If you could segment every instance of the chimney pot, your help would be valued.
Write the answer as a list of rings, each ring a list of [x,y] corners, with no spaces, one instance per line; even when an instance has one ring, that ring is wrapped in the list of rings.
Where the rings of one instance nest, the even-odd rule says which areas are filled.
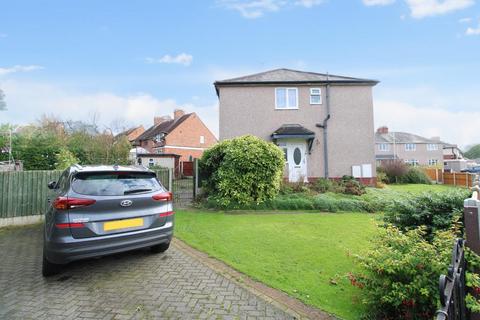
[[[157,125],[162,123],[166,121],[172,120],[171,117],[167,115],[168,116],[161,116],[157,117],[159,116],[154,117],[154,125]]]
[[[389,132],[389,130],[387,126],[381,126],[383,127],[379,127],[377,130],[377,133],[382,134],[388,134]]]
[[[181,109],[175,109],[174,112],[174,120],[176,120],[183,116],[185,113],[185,111]]]

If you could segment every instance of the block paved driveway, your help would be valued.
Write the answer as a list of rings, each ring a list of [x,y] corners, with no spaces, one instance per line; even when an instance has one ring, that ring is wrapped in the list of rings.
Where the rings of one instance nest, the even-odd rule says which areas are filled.
[[[164,254],[152,254],[147,250],[135,251],[102,258],[77,262],[68,266],[62,274],[45,280],[41,275],[42,241],[41,225],[5,229],[0,229],[0,319],[246,319],[288,319],[292,317],[205,266],[179,249],[172,247]]]

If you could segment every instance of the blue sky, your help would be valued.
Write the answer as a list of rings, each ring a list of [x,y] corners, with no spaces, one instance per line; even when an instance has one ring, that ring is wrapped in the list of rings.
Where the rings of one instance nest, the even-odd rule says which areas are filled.
[[[150,126],[154,115],[169,113],[178,107],[197,112],[214,131],[218,130],[218,103],[212,81],[253,73],[280,67],[377,79],[382,82],[374,89],[376,125],[388,125],[393,130],[408,131],[428,136],[440,135],[443,139],[463,146],[480,141],[480,131],[474,127],[480,120],[480,5],[477,0],[315,0],[109,1],[19,1],[3,2],[0,14],[0,85],[7,97],[8,110],[0,113],[0,122],[30,123],[44,114],[56,115],[66,119],[96,119],[102,126],[120,128],[139,123]]]

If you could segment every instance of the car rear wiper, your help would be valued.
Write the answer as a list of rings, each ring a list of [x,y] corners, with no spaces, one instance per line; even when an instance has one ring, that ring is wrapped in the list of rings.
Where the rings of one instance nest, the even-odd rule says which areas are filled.
[[[138,189],[132,189],[124,191],[124,195],[135,193],[144,192],[152,191],[152,189],[146,188],[140,188]]]

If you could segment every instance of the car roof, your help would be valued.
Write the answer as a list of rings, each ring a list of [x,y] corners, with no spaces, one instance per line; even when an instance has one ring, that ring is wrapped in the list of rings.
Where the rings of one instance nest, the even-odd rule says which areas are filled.
[[[138,165],[133,166],[117,165],[84,165],[84,166],[76,164],[76,165],[71,166],[70,173],[85,172],[119,172],[117,171],[126,172],[154,172],[146,167]]]

